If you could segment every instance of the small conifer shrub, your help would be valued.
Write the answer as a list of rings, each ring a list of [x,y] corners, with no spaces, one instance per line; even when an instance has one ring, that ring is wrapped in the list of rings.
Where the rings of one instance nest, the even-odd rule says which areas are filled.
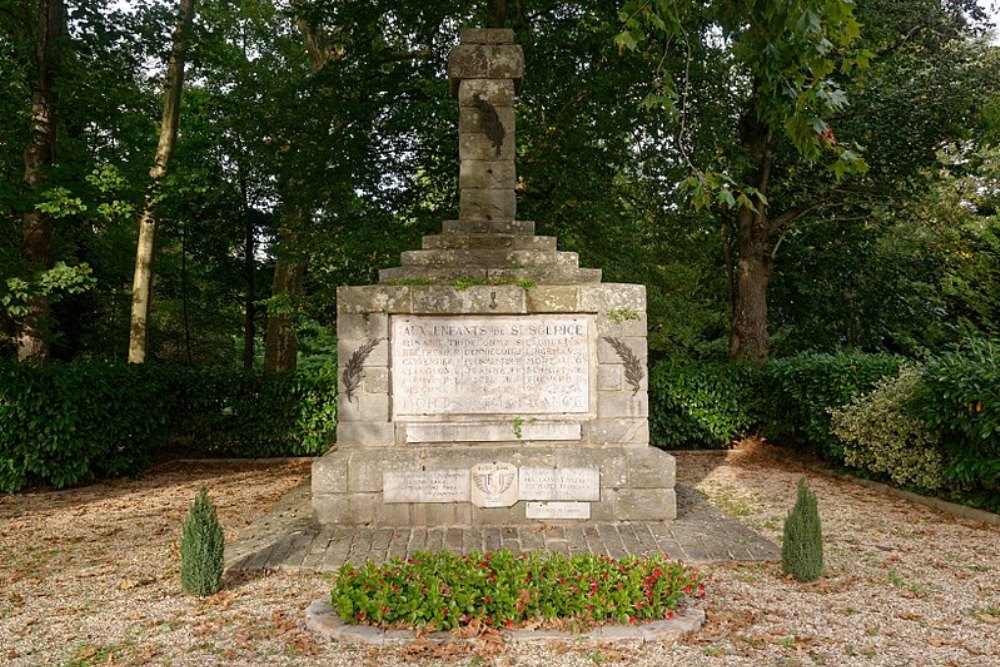
[[[806,485],[805,478],[800,478],[798,486],[797,501],[785,521],[782,548],[782,570],[801,582],[811,582],[820,578],[823,568],[823,556],[822,533],[816,495]]]
[[[213,595],[221,589],[222,585],[224,537],[215,509],[208,497],[207,487],[203,485],[199,490],[183,526],[183,532],[180,546],[181,568],[181,584],[184,591],[199,596]]]

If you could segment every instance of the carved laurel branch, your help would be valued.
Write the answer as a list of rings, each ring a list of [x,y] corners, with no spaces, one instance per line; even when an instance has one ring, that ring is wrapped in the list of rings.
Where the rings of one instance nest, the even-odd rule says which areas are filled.
[[[496,157],[500,156],[505,134],[505,129],[495,108],[489,101],[480,97],[478,93],[473,94],[473,104],[479,111],[481,115],[483,128],[484,132],[491,141],[496,151]]]
[[[380,341],[380,338],[374,338],[362,345],[354,351],[347,363],[341,376],[346,396],[349,402],[353,399],[354,393],[361,385],[364,362]]]
[[[625,370],[625,378],[628,383],[633,389],[632,395],[635,396],[640,388],[641,382],[645,375],[642,363],[627,344],[616,338],[607,336],[603,339],[612,346],[623,363]]]

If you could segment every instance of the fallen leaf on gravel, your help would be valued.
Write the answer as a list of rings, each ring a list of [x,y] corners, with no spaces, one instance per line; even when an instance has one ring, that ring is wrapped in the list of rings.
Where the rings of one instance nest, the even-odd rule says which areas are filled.
[[[976,613],[976,618],[987,623],[994,624],[1000,624],[1000,616],[990,614],[986,613]]]

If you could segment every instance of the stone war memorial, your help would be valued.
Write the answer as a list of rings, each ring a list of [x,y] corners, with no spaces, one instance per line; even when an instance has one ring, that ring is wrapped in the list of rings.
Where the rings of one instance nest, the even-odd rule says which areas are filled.
[[[339,424],[336,449],[315,462],[312,477],[312,511],[320,525],[461,526],[520,525],[557,521],[644,522],[669,521],[676,517],[674,458],[649,445],[645,292],[643,285],[601,283],[601,270],[579,267],[576,253],[557,251],[556,238],[535,235],[533,222],[516,219],[515,100],[524,76],[523,55],[510,30],[466,29],[449,57],[448,77],[459,106],[459,219],[443,221],[442,234],[423,237],[422,249],[402,253],[400,267],[381,270],[379,285],[340,287],[337,298]]]

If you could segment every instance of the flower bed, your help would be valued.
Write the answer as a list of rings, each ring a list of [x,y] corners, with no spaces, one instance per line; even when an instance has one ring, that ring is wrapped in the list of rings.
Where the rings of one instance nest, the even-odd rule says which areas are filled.
[[[346,623],[445,630],[469,624],[474,620],[489,626],[510,628],[538,621],[571,620],[590,625],[611,620],[624,623],[671,618],[678,606],[688,599],[704,598],[707,578],[697,570],[660,554],[616,560],[603,556],[580,554],[570,557],[542,552],[514,554],[507,550],[458,556],[445,552],[416,554],[405,562],[396,558],[381,566],[369,562],[359,568],[347,563],[339,569],[330,603]]]

